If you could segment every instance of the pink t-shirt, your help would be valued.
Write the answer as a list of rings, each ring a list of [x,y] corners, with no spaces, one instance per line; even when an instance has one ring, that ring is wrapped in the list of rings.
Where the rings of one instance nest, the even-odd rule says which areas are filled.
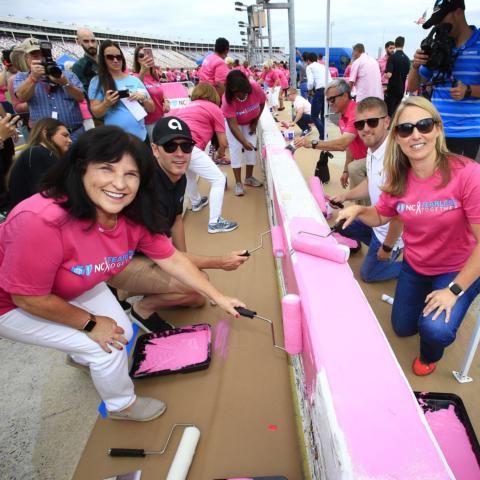
[[[74,219],[51,199],[43,198],[39,193],[17,205],[9,215],[7,221],[0,226],[0,315],[17,308],[12,301],[10,294],[37,296],[54,294],[66,300],[70,300],[89,290],[99,283],[122,271],[131,260],[135,251],[139,250],[151,258],[162,259],[170,257],[176,251],[168,238],[160,234],[152,234],[144,227],[120,215],[117,226],[111,230],[103,230],[99,224],[89,228],[91,222]]]
[[[162,85],[160,80],[157,81],[149,72],[143,77],[143,82],[151,98],[155,105],[155,110],[147,115],[144,120],[146,125],[150,125],[156,123],[164,114],[163,108],[164,96]],[[133,75],[139,78],[139,74],[133,72]]]
[[[380,69],[381,75],[381,79],[382,85],[386,86],[388,83],[389,79],[385,77],[385,73],[387,62],[389,57],[385,54],[383,57],[377,60]]]
[[[250,81],[252,92],[250,93],[245,101],[241,102],[235,98],[231,103],[227,103],[225,96],[224,94],[222,98],[222,111],[225,118],[236,118],[239,125],[247,125],[261,114],[261,105],[265,103],[266,99],[265,94],[261,87],[255,81]]]
[[[198,99],[178,109],[173,110],[167,114],[179,118],[187,123],[192,133],[192,135],[197,147],[204,150],[215,132],[225,133],[225,128],[224,117],[221,109],[215,103],[205,100]]]
[[[262,75],[262,77],[264,81],[269,88],[273,88],[275,86],[279,84],[279,80],[278,73],[273,69],[269,69],[271,70],[264,71]]]
[[[170,82],[174,82],[176,78],[175,72],[174,72],[171,70],[167,70],[166,73],[167,80]]]
[[[461,271],[476,245],[476,241],[469,224],[480,224],[480,164],[460,156],[465,165],[460,164],[457,157],[452,156],[449,160],[451,171],[451,180],[445,187],[438,188],[442,177],[437,169],[433,176],[425,179],[419,179],[409,170],[406,191],[402,197],[395,197],[383,192],[375,207],[380,215],[391,217],[398,215],[404,224],[403,237],[405,245],[404,257],[416,272],[425,275],[437,275],[443,273]]]
[[[205,58],[203,62],[199,73],[199,77],[201,82],[208,82],[214,86],[218,83],[225,83],[228,74],[230,70],[226,64],[224,59],[218,55],[214,53]]]
[[[357,94],[356,95],[356,101],[359,102],[365,98],[373,96],[384,100],[383,86],[382,88],[380,69],[377,61],[369,56],[365,53],[362,53],[353,63],[350,74],[350,81],[354,82]]]
[[[349,133],[355,135],[355,139],[350,144],[348,148],[352,154],[354,160],[362,159],[366,158],[367,148],[363,142],[359,137],[358,132],[354,126],[355,118],[355,114],[356,102],[352,100],[349,103],[349,104],[345,113],[340,116],[339,122],[339,126],[341,133]]]
[[[284,89],[288,88],[289,84],[288,85],[288,80],[284,72],[285,72],[283,68],[277,68],[275,70],[278,76],[280,82],[280,86],[283,90]]]

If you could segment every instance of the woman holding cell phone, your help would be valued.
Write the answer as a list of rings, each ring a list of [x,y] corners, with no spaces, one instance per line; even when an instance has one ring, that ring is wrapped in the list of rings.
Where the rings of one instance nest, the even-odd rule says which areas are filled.
[[[147,115],[144,120],[150,141],[152,140],[152,135],[154,124],[170,110],[169,100],[165,98],[163,89],[161,83],[161,79],[155,67],[153,53],[152,49],[139,44],[135,49],[134,54],[133,69],[134,75],[141,80],[144,84],[155,106],[155,110]]]
[[[135,110],[122,102],[120,98],[126,98],[128,102],[138,102],[148,114],[155,110],[155,106],[144,84],[136,77],[127,73],[125,58],[118,44],[110,40],[105,40],[100,44],[98,56],[98,75],[91,80],[88,92],[92,114],[98,118],[104,118],[104,125],[115,125],[120,127],[149,144],[145,123],[145,119],[131,112]]]
[[[420,335],[420,355],[415,358],[412,368],[416,375],[427,375],[433,372],[446,347],[455,341],[456,334],[471,303],[480,291],[480,165],[470,159],[450,153],[447,149],[441,117],[433,105],[426,98],[412,96],[400,104],[393,119],[385,156],[385,171],[387,180],[378,203],[373,207],[351,206],[340,212],[337,220],[346,219],[344,229],[357,217],[364,223],[373,227],[385,224],[398,214],[404,225],[403,239],[405,244],[403,265],[398,280],[392,312],[392,326],[398,336]]]

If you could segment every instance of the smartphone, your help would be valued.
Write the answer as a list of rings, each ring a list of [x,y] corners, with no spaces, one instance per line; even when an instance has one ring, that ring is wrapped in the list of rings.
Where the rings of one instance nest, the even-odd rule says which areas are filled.
[[[119,98],[128,98],[130,93],[129,94],[129,89],[125,89],[123,90],[118,90],[117,93],[119,94]]]
[[[148,47],[144,47],[143,50],[143,52],[146,58],[147,57],[153,58],[153,53],[152,49]]]

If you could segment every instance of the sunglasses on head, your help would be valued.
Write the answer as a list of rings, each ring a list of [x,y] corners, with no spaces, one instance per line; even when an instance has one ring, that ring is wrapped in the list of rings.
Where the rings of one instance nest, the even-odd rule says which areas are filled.
[[[379,125],[379,120],[382,119],[386,118],[386,116],[381,116],[383,117],[378,117],[370,118],[363,120],[359,120],[354,122],[354,127],[358,130],[360,131],[364,129],[366,123],[370,128],[375,128]]]
[[[327,97],[327,99],[326,99],[328,103],[334,103],[337,97],[339,97],[343,95],[343,93],[333,96]]]
[[[110,61],[118,60],[120,63],[123,59],[122,55],[106,54],[105,53],[105,58]]]
[[[170,141],[163,144],[163,148],[166,152],[170,154],[176,152],[179,146],[183,153],[191,153],[193,149],[194,145],[194,143],[190,142],[186,142],[178,143],[174,141]]]
[[[395,130],[399,137],[404,138],[408,137],[408,136],[412,135],[414,129],[416,128],[419,133],[426,134],[432,132],[433,129],[436,122],[433,118],[426,118],[418,121],[416,124],[410,123],[405,123],[395,126]]]

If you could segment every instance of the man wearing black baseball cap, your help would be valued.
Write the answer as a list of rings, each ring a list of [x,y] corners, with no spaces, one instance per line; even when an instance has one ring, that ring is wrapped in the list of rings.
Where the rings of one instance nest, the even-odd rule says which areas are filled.
[[[455,46],[452,50],[454,61],[452,71],[453,79],[447,78],[442,82],[433,85],[432,102],[439,111],[444,125],[447,144],[450,151],[467,156],[480,162],[480,63],[477,58],[480,50],[480,31],[474,26],[468,26],[465,15],[465,0],[436,0],[432,14],[422,27],[427,29],[442,24],[451,24],[451,29],[448,35],[454,39]],[[422,78],[428,80],[435,78],[438,72],[429,70],[425,66],[429,58],[422,49],[417,49],[408,78],[408,91],[414,91],[418,89]]]
[[[152,135],[152,150],[158,165],[155,174],[155,180],[157,188],[157,202],[171,230],[171,241],[177,249],[183,252],[200,269],[212,269],[235,270],[249,258],[243,255],[245,250],[237,251],[221,256],[202,256],[186,252],[185,228],[183,222],[183,204],[186,186],[186,174],[190,161],[194,143],[190,129],[184,121],[176,117],[163,117],[155,125]],[[164,272],[152,260],[142,256],[135,256],[133,261],[121,273],[110,279],[109,285],[134,295],[142,294],[143,298],[132,305],[130,313],[131,320],[147,331],[157,331],[165,328],[165,322],[155,313],[158,309],[176,306],[202,306],[205,301],[204,297]]]

